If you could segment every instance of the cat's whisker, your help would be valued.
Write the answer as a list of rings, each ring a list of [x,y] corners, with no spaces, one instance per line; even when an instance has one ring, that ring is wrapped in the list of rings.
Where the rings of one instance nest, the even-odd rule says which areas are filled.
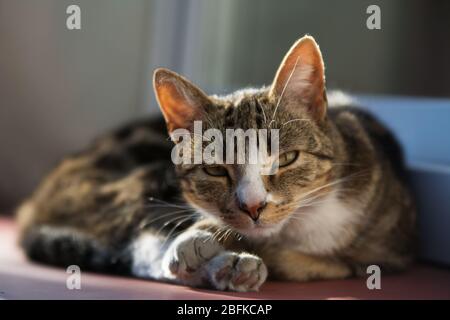
[[[227,233],[229,229],[225,229],[225,230],[222,234],[218,239],[217,241],[220,242],[221,242],[221,241],[225,236]]]
[[[222,240],[225,241],[225,239],[228,233],[231,229],[227,228],[218,241],[221,242]]]
[[[301,198],[298,202],[294,210],[298,209],[310,204],[312,202],[318,198],[319,198],[325,195],[321,193],[319,193],[317,194],[307,198]],[[313,192],[310,193],[313,194]],[[313,191],[316,192],[318,191]]]
[[[308,192],[304,195],[302,199],[300,199],[295,210],[306,207],[310,207],[318,204],[317,202],[313,204],[311,203],[316,199],[321,197],[325,195],[319,193],[319,194],[311,196],[312,197],[306,198],[306,197],[325,188],[342,183],[355,176],[358,173],[355,173],[343,178],[336,180],[332,182],[319,187]],[[340,190],[344,190],[341,187]]]
[[[175,221],[179,218],[188,217],[195,216],[195,213],[190,213],[192,214],[181,215],[173,220],[167,221],[162,225],[165,226],[166,226]]]
[[[210,226],[203,230],[208,232],[215,228],[215,226],[213,225]],[[209,241],[211,237],[211,234],[209,237],[204,240],[203,239],[203,243],[205,243]]]
[[[286,89],[295,71],[300,57],[297,57],[296,61],[290,74],[286,82],[283,87],[282,91],[279,98],[278,99],[272,118],[271,122],[269,123],[269,127],[270,129],[271,125],[275,120],[275,118],[278,108],[283,97]]]
[[[239,237],[239,235],[235,230],[230,228],[231,231],[227,237],[224,241],[225,241],[229,240],[227,239],[233,236],[234,233],[234,236],[236,239],[238,235]],[[240,241],[240,239],[237,240]],[[242,240],[242,237],[241,238]]]
[[[362,164],[356,163],[344,163],[346,162],[338,163],[332,162],[331,165],[334,166],[362,166]]]
[[[261,106],[261,110],[264,118],[264,122],[267,127],[267,119],[264,108],[261,104],[260,108]]]
[[[326,198],[324,200],[318,201],[313,201],[316,199],[324,195],[320,194],[317,194],[319,195],[306,199],[305,203],[301,202],[299,206],[294,210],[296,210],[307,207],[312,207],[326,203],[327,203],[331,200]],[[356,189],[348,188],[340,188],[334,193],[338,196],[339,192],[346,191],[357,191]]]
[[[230,228],[225,234],[225,235],[223,242],[224,240],[224,244],[232,233],[234,231]]]
[[[317,194],[307,198],[301,198],[299,202],[299,204],[308,203],[322,196],[324,194],[318,193],[320,194]]]
[[[211,241],[209,240],[213,239],[216,234],[220,229],[220,228],[216,230],[204,241],[206,242]],[[215,228],[215,226],[210,226],[212,227],[208,228],[210,230]]]
[[[182,224],[192,218],[193,217],[189,216],[182,219],[175,224],[175,225],[166,236],[166,237],[162,245],[163,248],[167,242],[171,237],[174,231]]]
[[[209,114],[203,111],[202,112],[202,119],[206,120],[207,124],[211,125],[210,126],[210,127],[214,127],[214,122],[209,115]]]
[[[190,206],[186,205],[177,204],[173,203],[170,203],[166,201],[153,197],[149,197],[148,200],[148,201],[152,202],[156,202],[157,204],[166,205],[172,207],[186,208],[190,208]]]
[[[319,194],[312,196],[306,199],[302,199],[297,205],[298,206],[297,209],[300,208],[307,206],[311,206],[312,203],[316,203],[319,201],[314,201],[317,199],[325,196],[324,194],[320,193]],[[325,200],[321,200],[325,202],[329,200],[326,199]]]
[[[284,126],[290,123],[298,121],[302,121],[311,122],[311,120],[309,119],[303,119],[297,118],[299,119],[292,119],[282,124],[282,126]]]
[[[234,231],[230,228],[228,228],[225,232],[223,236],[222,234],[222,237],[218,240],[219,242],[223,239],[224,239],[224,243],[228,237],[230,233],[230,232]]]
[[[215,241],[216,237],[223,231],[223,229],[219,229],[215,231],[212,236],[212,241]]]
[[[309,205],[312,203],[314,203],[320,201],[326,201],[326,194],[320,193],[317,194],[306,199],[301,200],[297,205],[303,206],[305,205]]]
[[[214,236],[215,232],[216,232],[218,231],[214,231],[208,238],[204,240],[205,243],[211,240],[212,240],[212,239]]]
[[[147,227],[153,223],[157,221],[169,217],[167,216],[172,216],[178,214],[190,211],[194,209],[190,209],[188,210],[180,210],[167,213],[164,213],[157,217],[148,221],[145,221],[139,225],[139,228],[140,230]]]
[[[289,216],[288,220],[291,220],[303,222],[306,220],[302,217],[296,216],[291,216],[293,215]]]
[[[313,202],[306,204],[300,206],[296,208],[296,210],[304,208],[315,207],[319,205],[321,205],[325,203],[329,203],[330,201],[329,199],[325,199],[325,200]]]
[[[181,219],[187,218],[185,219],[191,219],[195,218],[196,214],[197,213],[191,213],[193,214],[181,215],[176,217],[169,220],[163,224],[163,226],[158,229],[155,234],[157,237],[162,231],[162,230],[170,224],[175,222]]]
[[[224,231],[225,233],[227,229],[223,227],[222,227],[213,238],[213,241],[217,241],[217,240],[221,235]]]
[[[359,175],[366,172],[366,170],[362,170],[362,171],[357,172],[331,182],[314,189],[310,191],[303,195],[303,198],[307,197],[307,196],[319,191],[328,187],[334,186],[347,181],[352,178],[354,178]]]
[[[191,209],[192,207],[188,205],[167,204],[164,203],[149,203],[144,205],[147,208],[168,208],[185,209]]]
[[[143,208],[173,208],[183,210],[192,210],[192,207],[188,206],[170,206],[162,204],[148,204],[143,206],[145,207]]]

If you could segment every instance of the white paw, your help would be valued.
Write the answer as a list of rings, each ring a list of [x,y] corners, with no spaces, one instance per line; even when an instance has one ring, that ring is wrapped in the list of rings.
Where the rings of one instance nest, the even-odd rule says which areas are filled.
[[[181,283],[193,286],[203,285],[205,280],[205,276],[202,268],[205,263],[225,249],[216,241],[212,239],[212,233],[201,230],[194,230],[188,231],[182,234],[175,239],[168,249],[163,258],[162,266],[165,277],[170,279],[174,279]]]
[[[268,274],[267,269],[262,259],[254,255],[246,253],[237,253],[225,251],[210,260],[205,267],[211,284],[215,288],[221,290],[228,290],[241,292],[258,291],[259,287],[265,282]]]

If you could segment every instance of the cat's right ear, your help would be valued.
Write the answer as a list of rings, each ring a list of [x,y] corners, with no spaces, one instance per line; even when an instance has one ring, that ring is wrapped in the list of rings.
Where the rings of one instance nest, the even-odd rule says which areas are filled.
[[[309,112],[317,121],[321,121],[325,118],[327,105],[325,90],[324,64],[319,47],[312,36],[305,36],[295,42],[284,58],[278,70],[270,90],[270,95],[276,98],[278,102],[282,99],[287,108],[291,108],[294,113],[301,106],[306,107]]]
[[[153,84],[156,98],[167,124],[168,130],[170,135],[175,129],[183,129],[192,130],[193,124],[195,120],[201,120],[205,105],[206,106],[212,103],[205,93],[188,80],[174,72],[164,68],[159,68],[154,71]]]

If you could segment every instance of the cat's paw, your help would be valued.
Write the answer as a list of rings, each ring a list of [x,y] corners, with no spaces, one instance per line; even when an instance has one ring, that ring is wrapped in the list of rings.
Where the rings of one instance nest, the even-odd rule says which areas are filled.
[[[209,281],[214,288],[220,290],[228,290],[242,292],[257,291],[267,278],[268,272],[266,267],[262,259],[254,255],[246,253],[238,253],[225,251],[215,257],[209,261],[205,268],[209,278]]]
[[[202,230],[192,230],[182,234],[175,239],[165,254],[162,263],[162,267],[166,278],[173,279],[184,284],[195,286],[203,285],[205,281],[205,275],[203,271],[204,264],[212,258],[224,250],[221,244],[212,239],[212,233]]]

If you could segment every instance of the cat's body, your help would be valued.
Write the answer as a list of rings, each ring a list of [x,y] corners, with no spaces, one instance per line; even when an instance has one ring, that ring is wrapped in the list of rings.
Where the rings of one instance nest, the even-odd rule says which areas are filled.
[[[392,135],[376,120],[360,109],[333,105],[341,103],[328,99],[328,110],[322,82],[323,70],[312,41],[308,38],[297,43],[285,58],[272,87],[255,90],[243,90],[225,97],[207,97],[181,77],[164,70],[159,70],[155,76],[155,88],[170,133],[176,128],[183,127],[183,121],[205,119],[204,128],[242,128],[280,128],[280,149],[288,154],[299,149],[275,175],[265,176],[258,175],[252,165],[232,165],[205,170],[202,166],[174,166],[170,157],[173,143],[168,140],[163,119],[143,121],[129,125],[99,139],[87,150],[64,160],[43,182],[33,196],[19,210],[23,245],[28,255],[35,260],[66,266],[76,264],[89,269],[132,273],[136,276],[172,280],[191,285],[243,291],[257,290],[268,274],[279,279],[302,280],[346,277],[365,273],[366,266],[374,263],[387,270],[402,270],[412,261],[414,254],[415,220],[414,206],[405,180],[401,151]],[[296,55],[302,57],[308,69],[300,69],[300,78],[295,79]],[[297,100],[303,106],[312,101],[315,109],[294,106]],[[200,105],[203,111],[194,115],[185,110],[195,110]],[[307,82],[316,90],[304,90]],[[291,93],[290,82],[297,87]],[[180,107],[189,109],[172,110]]]

